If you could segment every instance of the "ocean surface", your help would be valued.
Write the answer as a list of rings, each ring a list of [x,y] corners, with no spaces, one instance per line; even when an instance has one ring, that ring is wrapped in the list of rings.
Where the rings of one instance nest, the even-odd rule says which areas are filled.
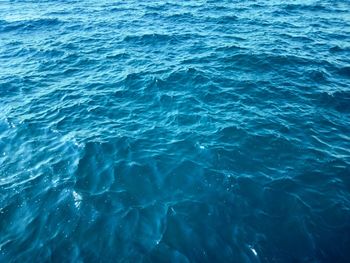
[[[153,1],[149,0],[13,1],[0,0],[0,262],[211,262],[263,263],[272,262],[350,262],[350,0],[248,1]]]

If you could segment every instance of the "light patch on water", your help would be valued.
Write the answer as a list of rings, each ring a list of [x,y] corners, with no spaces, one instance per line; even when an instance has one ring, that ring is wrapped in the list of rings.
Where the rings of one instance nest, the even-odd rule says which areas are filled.
[[[256,250],[252,247],[249,247],[250,249],[257,258],[258,254]]]
[[[75,191],[72,192],[74,200],[74,201],[76,208],[79,208],[81,204],[82,198],[82,196]]]
[[[196,145],[199,149],[204,150],[206,148],[205,145],[201,144],[198,142],[197,141]]]
[[[173,216],[174,214],[175,216],[176,212],[172,206],[170,209],[170,210]]]

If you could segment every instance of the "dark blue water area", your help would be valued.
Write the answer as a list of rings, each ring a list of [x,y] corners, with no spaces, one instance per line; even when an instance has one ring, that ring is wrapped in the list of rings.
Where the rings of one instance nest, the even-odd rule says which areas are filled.
[[[192,0],[186,1],[115,1],[103,0],[13,1],[1,0],[0,5],[0,262],[238,262],[350,262],[350,4],[349,0],[243,1]]]

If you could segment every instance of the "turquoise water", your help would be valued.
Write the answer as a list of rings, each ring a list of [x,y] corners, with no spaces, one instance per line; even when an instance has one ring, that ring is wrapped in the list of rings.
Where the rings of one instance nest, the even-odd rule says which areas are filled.
[[[346,0],[332,1],[144,1],[0,1],[0,262],[350,262],[350,2]]]

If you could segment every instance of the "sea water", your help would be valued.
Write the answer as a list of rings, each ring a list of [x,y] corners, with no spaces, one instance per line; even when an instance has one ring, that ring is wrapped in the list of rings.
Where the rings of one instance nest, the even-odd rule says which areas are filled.
[[[103,0],[13,1],[1,0],[0,5],[0,262],[293,262],[350,262],[350,2],[346,0],[246,1],[191,0],[187,1],[115,1]]]

